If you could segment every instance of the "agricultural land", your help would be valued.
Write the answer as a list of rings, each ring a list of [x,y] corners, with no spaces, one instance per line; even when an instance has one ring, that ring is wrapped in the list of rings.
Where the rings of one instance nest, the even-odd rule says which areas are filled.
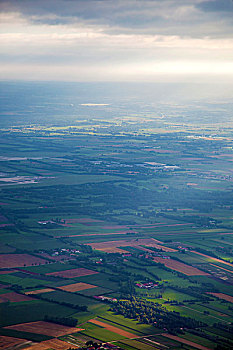
[[[226,125],[220,124],[217,113],[210,121],[211,107],[203,104],[197,111],[193,106],[177,109],[164,105],[158,105],[158,111],[146,105],[142,108],[132,99],[128,106],[123,98],[118,102],[107,96],[102,105],[99,98],[87,101],[68,93],[60,107],[60,94],[52,92],[45,99],[40,98],[40,88],[30,84],[23,87],[25,96],[30,96],[28,87],[35,89],[31,99],[25,97],[25,107],[20,104],[23,94],[19,91],[13,108],[6,94],[0,95],[5,104],[5,116],[12,116],[0,120],[0,349],[70,349],[87,348],[88,344],[104,344],[105,348],[132,350],[176,349],[227,350],[233,348],[233,143],[232,135],[233,127],[225,105]],[[6,89],[11,95],[14,89],[9,83]],[[223,111],[223,105],[216,107],[219,114]]]

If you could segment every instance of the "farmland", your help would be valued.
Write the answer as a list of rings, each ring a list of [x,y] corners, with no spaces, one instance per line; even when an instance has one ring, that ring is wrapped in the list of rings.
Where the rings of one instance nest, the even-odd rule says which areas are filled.
[[[96,273],[98,272],[93,271],[83,268],[79,268],[77,269],[67,270],[63,271],[47,273],[47,275],[56,276],[66,278],[71,278],[85,276],[91,275]]]
[[[12,329],[20,331],[27,332],[42,334],[47,335],[54,337],[56,337],[72,333],[74,333],[80,330],[80,329],[69,327],[65,327],[61,325],[57,324],[53,324],[49,322],[39,321],[38,322],[26,323],[11,326],[5,327],[8,329]]]
[[[215,349],[224,350],[233,347],[232,335],[233,309],[232,305],[233,265],[233,234],[232,163],[233,155],[232,128],[220,128],[216,118],[211,124],[205,116],[210,110],[205,105],[202,117],[193,116],[190,108],[184,111],[161,105],[169,114],[163,118],[154,113],[152,107],[148,104],[149,113],[147,117],[132,103],[127,117],[123,99],[122,105],[101,106],[101,117],[96,115],[96,107],[92,105],[85,106],[82,100],[73,116],[61,111],[47,119],[37,112],[41,94],[36,90],[35,95],[38,103],[29,106],[30,124],[27,114],[0,121],[0,195],[0,339],[2,348],[23,343],[22,349],[67,349],[72,346],[84,346],[86,341],[112,342],[123,349]],[[179,113],[190,113],[189,122],[185,122]],[[68,326],[62,323],[76,322],[78,326]],[[105,115],[107,107],[111,117]]]
[[[146,251],[150,251],[149,247],[160,249],[163,251],[167,252],[171,252],[175,251],[174,249],[166,247],[156,243],[163,243],[161,242],[156,240],[152,238],[153,239],[134,239],[128,240],[112,241],[97,243],[92,243],[90,244],[92,248],[98,250],[110,253],[118,252],[121,253],[125,251],[119,248],[123,247],[128,247],[128,246],[132,247],[137,248],[140,250]],[[143,245],[147,245],[148,249],[143,247]]]
[[[213,295],[219,298],[230,302],[233,303],[233,297],[225,294],[223,293],[210,293]]]
[[[66,342],[62,341],[58,339],[54,338],[55,339],[40,342],[39,344],[33,345],[29,347],[26,348],[29,350],[46,350],[50,349],[57,350],[65,350],[70,348],[70,344]]]
[[[165,266],[169,268],[190,276],[195,275],[208,275],[208,273],[206,273],[191,266],[189,266],[178,261],[176,261],[172,259],[165,259],[157,257],[155,257],[154,260],[156,262],[164,264]]]
[[[0,255],[0,268],[8,268],[26,266],[30,265],[41,264],[46,263],[46,260],[26,254],[2,254],[4,255]]]
[[[100,326],[117,334],[121,335],[130,339],[131,338],[135,338],[136,336],[135,334],[122,330],[121,329],[114,326],[112,326],[106,323],[95,319],[90,319],[89,322]]]
[[[53,289],[49,288],[43,288],[45,289],[40,289],[34,290],[27,292],[24,293],[27,295],[31,295],[35,294],[46,293],[54,291]]]
[[[7,349],[7,348],[25,344],[26,347],[31,342],[28,342],[23,339],[16,338],[4,336],[0,336],[0,349]]]
[[[1,293],[0,299],[0,303],[3,303],[8,301],[12,302],[16,302],[29,301],[34,299],[27,296],[15,293],[16,292],[8,292],[10,293],[2,294]]]
[[[65,291],[72,292],[76,292],[92,288],[96,288],[96,286],[80,282],[78,283],[72,284],[59,287],[61,289]]]
[[[209,348],[203,346],[196,343],[192,342],[188,340],[183,339],[179,337],[168,334],[161,334],[164,336],[169,338],[183,343],[184,344],[186,344],[195,348],[202,350],[209,350]]]

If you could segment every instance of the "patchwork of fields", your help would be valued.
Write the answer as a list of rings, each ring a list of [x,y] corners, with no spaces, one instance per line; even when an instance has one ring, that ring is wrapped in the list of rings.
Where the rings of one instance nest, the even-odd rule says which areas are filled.
[[[110,241],[98,243],[90,243],[90,246],[94,249],[102,251],[109,253],[122,253],[127,252],[127,248],[124,250],[120,249],[120,248],[129,246],[134,248],[141,249],[139,250],[150,252],[149,246],[150,247],[160,249],[165,252],[172,252],[176,251],[174,249],[163,246],[161,242],[157,240],[152,238],[150,239],[146,239],[142,238],[144,239],[134,239],[126,240],[114,241]],[[143,246],[147,246],[149,248],[144,248]]]
[[[233,243],[232,154],[233,144],[229,131],[217,129],[220,137],[211,136],[213,131],[209,126],[203,125],[169,122],[152,115],[147,118],[139,115],[135,114],[127,117],[98,118],[73,120],[71,126],[63,116],[58,124],[46,121],[38,125],[30,125],[26,122],[16,126],[8,125],[0,128],[1,143],[0,178],[0,349],[59,350],[84,347],[87,342],[110,343],[109,347],[130,350],[199,349],[224,350],[233,348],[232,329],[233,317]]]

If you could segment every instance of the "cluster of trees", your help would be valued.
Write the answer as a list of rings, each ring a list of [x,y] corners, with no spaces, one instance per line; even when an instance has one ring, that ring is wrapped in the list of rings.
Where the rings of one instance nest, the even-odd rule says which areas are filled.
[[[215,338],[216,344],[217,342],[216,350],[225,350],[232,349],[233,347],[233,342],[231,338],[227,339],[222,337],[216,336],[216,340]],[[221,332],[226,332],[230,334],[231,336],[233,333],[233,323],[225,324],[227,323],[214,323],[213,326],[215,329],[220,330],[219,334],[223,333]]]
[[[134,319],[142,323],[154,325],[157,328],[166,330],[173,333],[179,332],[183,328],[187,328],[194,329],[198,327],[202,327],[206,324],[187,317],[182,317],[179,313],[174,311],[172,312],[167,310],[159,304],[148,301],[144,299],[134,297],[130,297],[125,300],[120,300],[116,303],[112,304],[111,311],[115,312],[124,316],[124,317]]]
[[[59,185],[49,186],[49,190],[44,186],[32,187],[21,189],[14,189],[14,199],[23,195],[23,202],[29,202],[36,205],[21,209],[17,208],[12,209],[8,209],[8,214],[17,221],[17,227],[20,229],[27,229],[26,225],[21,219],[36,213],[51,213],[52,215],[65,214],[77,214],[84,215],[88,212],[92,216],[99,218],[111,219],[114,209],[125,211],[130,210],[131,215],[134,208],[139,216],[155,219],[156,215],[160,215],[174,220],[190,222],[194,223],[195,225],[213,227],[221,223],[214,218],[198,215],[177,215],[176,210],[184,207],[196,209],[202,212],[207,212],[217,206],[232,206],[233,203],[231,194],[223,191],[215,191],[209,192],[190,188],[186,189],[170,188],[163,191],[150,190],[143,188],[139,188],[132,178],[130,183],[117,185],[110,181],[97,184],[93,183],[78,185]],[[163,213],[156,214],[155,210],[141,209],[142,206],[149,208],[154,207],[167,208],[174,208],[173,214]],[[48,224],[43,226],[45,228],[53,228],[62,221],[55,218],[55,223]],[[13,194],[8,190],[3,190],[3,196],[6,198]],[[47,207],[38,207],[37,203],[44,203]],[[116,219],[119,223],[123,217],[123,213]],[[14,227],[9,226],[4,229],[14,230]],[[92,205],[96,203],[101,204],[101,206]],[[28,201],[28,199],[33,198],[33,201]],[[122,221],[123,224],[129,218]],[[79,199],[83,199],[82,203]],[[132,219],[131,223],[134,224]]]
[[[115,209],[131,209],[140,210],[141,205],[150,207],[154,205],[162,207],[178,207],[182,206],[192,207],[198,203],[198,209],[204,205],[203,212],[210,208],[210,202],[218,202],[218,198],[211,195],[205,191],[190,189],[184,190],[171,188],[163,192],[159,191],[139,188],[135,185],[129,184],[114,185],[111,181],[102,183],[96,183],[77,185],[69,185],[49,186],[49,191],[43,186],[34,187],[27,188],[23,194],[24,198],[33,198],[38,201],[46,203],[46,208],[39,208],[35,206],[34,208],[24,208],[23,213],[21,209],[14,209],[12,213],[18,216],[31,214],[39,212],[53,213],[53,215],[60,213],[77,213],[84,214],[87,212],[91,215],[104,215]],[[172,215],[173,219],[190,221],[203,225],[213,223],[215,219],[197,216],[193,218],[189,216],[184,220],[184,216],[176,216]],[[89,200],[93,203],[102,203],[101,211],[94,205],[90,205]],[[145,209],[142,216],[155,217],[154,213],[148,211],[148,216]],[[16,189],[16,194],[22,194],[22,191]],[[79,201],[82,197],[86,199],[85,203]],[[56,201],[56,207],[53,205]],[[162,213],[159,215],[167,215]]]
[[[71,317],[58,317],[46,315],[44,317],[44,321],[49,322],[55,323],[66,326],[72,327],[76,327],[77,323],[78,325],[78,320]]]
[[[84,350],[95,349],[99,350],[99,349],[103,350],[112,349],[116,349],[123,350],[123,349],[115,345],[114,347],[113,344],[108,343],[102,344],[104,343],[98,343],[91,340],[90,340],[86,342],[84,346],[80,347],[79,346],[79,350]],[[75,350],[78,348],[70,348],[67,350]]]
[[[233,323],[224,324],[222,323],[214,323],[213,327],[214,326],[216,328],[230,333],[233,334]]]

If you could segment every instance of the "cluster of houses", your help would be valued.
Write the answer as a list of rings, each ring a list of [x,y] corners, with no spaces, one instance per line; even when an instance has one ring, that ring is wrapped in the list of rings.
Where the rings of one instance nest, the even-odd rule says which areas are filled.
[[[108,343],[96,343],[92,341],[88,341],[85,347],[79,348],[81,350],[83,349],[88,350],[108,350],[110,349],[115,350],[119,350],[123,349],[114,344]]]
[[[59,250],[55,250],[52,254],[52,256],[58,256],[63,254],[67,254],[72,255],[79,254],[80,252],[79,250],[75,249],[69,249],[63,248]]]
[[[146,255],[145,258],[148,259],[153,259],[155,257],[160,257],[164,259],[170,259],[170,256],[164,255],[164,253],[151,253],[153,254]]]
[[[175,248],[180,250],[187,251],[187,252],[195,248],[191,246],[180,242],[168,242],[170,243],[165,244],[169,247]]]
[[[56,224],[56,222],[52,220],[46,220],[44,221],[38,221],[37,223],[41,225]]]
[[[67,222],[63,219],[61,219],[55,218],[57,219],[45,220],[41,221],[37,221],[38,224],[46,226],[46,225],[48,226],[53,225],[53,226],[57,225],[55,226],[59,225],[64,226],[64,224]],[[44,207],[39,207],[42,208]]]
[[[139,288],[144,289],[152,289],[158,286],[158,283],[148,282],[144,283],[141,282],[137,283],[136,282],[136,286]]]
[[[115,302],[118,300],[116,298],[112,298],[105,296],[94,296],[94,298],[102,301],[111,301]]]

